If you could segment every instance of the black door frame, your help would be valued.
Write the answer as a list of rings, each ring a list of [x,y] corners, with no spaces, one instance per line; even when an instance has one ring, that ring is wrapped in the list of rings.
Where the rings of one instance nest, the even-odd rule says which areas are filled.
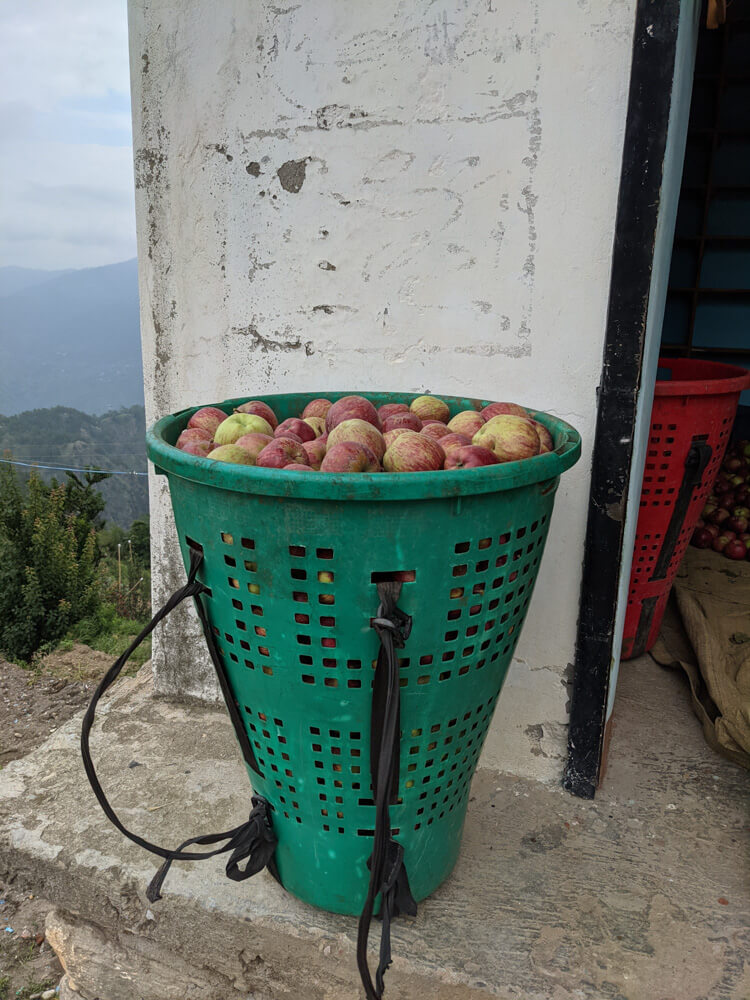
[[[638,0],[622,165],[614,237],[610,291],[596,425],[572,691],[567,763],[562,781],[565,788],[578,797],[593,799],[601,772],[611,663],[616,636],[615,623],[639,392],[641,380],[652,269],[677,48],[680,0]]]

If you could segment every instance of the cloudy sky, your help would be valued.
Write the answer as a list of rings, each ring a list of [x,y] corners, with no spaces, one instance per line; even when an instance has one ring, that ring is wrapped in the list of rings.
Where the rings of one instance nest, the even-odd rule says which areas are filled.
[[[0,5],[0,264],[49,269],[95,266],[135,257],[135,243],[126,0],[8,0]]]

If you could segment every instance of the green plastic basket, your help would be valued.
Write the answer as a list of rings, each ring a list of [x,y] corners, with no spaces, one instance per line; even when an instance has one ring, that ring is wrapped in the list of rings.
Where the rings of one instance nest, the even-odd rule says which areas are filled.
[[[397,572],[406,575],[398,605],[413,618],[412,632],[400,656],[401,738],[399,798],[390,810],[394,836],[402,844],[414,899],[424,899],[449,875],[457,859],[471,781],[532,594],[546,538],[560,474],[575,463],[580,453],[579,433],[563,421],[540,412],[532,414],[552,432],[555,450],[529,460],[468,470],[413,474],[337,474],[289,472],[219,463],[185,454],[172,446],[197,407],[161,419],[148,434],[148,451],[157,471],[168,476],[177,529],[186,566],[191,543],[201,545],[205,558],[198,577],[210,590],[204,604],[262,773],[250,773],[253,788],[270,802],[277,839],[276,864],[283,887],[302,900],[331,911],[358,915],[366,895],[374,816],[369,769],[371,687],[380,642],[370,623],[378,608],[377,581]],[[315,394],[259,396],[282,418],[298,415]],[[443,396],[453,413],[484,406],[486,402]],[[362,393],[376,405],[415,398],[410,394]],[[217,404],[228,413],[245,398]],[[332,401],[349,393],[327,393]]]

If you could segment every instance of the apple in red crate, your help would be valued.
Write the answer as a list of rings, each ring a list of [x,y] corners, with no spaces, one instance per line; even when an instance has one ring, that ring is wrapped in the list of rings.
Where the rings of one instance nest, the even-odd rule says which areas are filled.
[[[450,419],[447,425],[450,431],[468,435],[471,439],[485,423],[485,419],[480,412],[470,410],[466,410],[460,412]]]
[[[301,442],[313,440],[317,436],[314,429],[303,419],[293,417],[282,421],[276,428],[274,432],[274,437],[284,437],[289,433],[297,437]]]
[[[329,433],[336,425],[347,419],[360,419],[365,420],[380,430],[380,420],[373,404],[362,396],[351,395],[343,397],[335,402],[328,411],[326,415],[326,429]]]
[[[494,402],[485,407],[480,411],[486,422],[493,417],[500,415],[515,415],[524,417],[528,417],[528,411],[523,407],[518,404],[510,402]]]
[[[321,462],[325,456],[327,447],[326,442],[319,438],[317,438],[312,441],[302,443],[305,451],[309,465],[316,470],[320,469]]]
[[[273,439],[270,435],[255,432],[246,434],[237,439],[236,444],[250,453],[256,462],[261,452]]]
[[[345,441],[329,447],[324,458],[321,463],[320,471],[338,473],[380,472],[380,464],[376,456],[367,446],[357,442]]]
[[[259,400],[253,400],[242,404],[234,410],[237,413],[245,413],[253,415],[258,415],[267,421],[271,428],[271,434],[278,424],[278,419],[270,406]]]
[[[420,431],[423,426],[421,419],[414,413],[407,411],[392,414],[386,417],[382,425],[385,432],[398,428],[402,428],[414,431]]]
[[[215,448],[209,453],[207,457],[212,460],[234,464],[248,465],[252,465],[256,464],[254,459],[250,453],[243,448],[235,444],[226,444]]]
[[[394,413],[405,412],[409,412],[409,406],[404,403],[390,403],[380,406],[377,411],[382,426],[387,417]]]
[[[540,453],[540,440],[535,428],[528,418],[510,414],[493,416],[472,438],[472,444],[487,447],[494,452],[500,461],[515,461],[532,457]]]
[[[711,547],[713,540],[713,534],[705,527],[696,528],[692,535],[691,542],[692,545],[700,549],[706,549]]]
[[[383,461],[383,466],[387,472],[407,472],[434,471],[442,468],[445,458],[445,453],[438,442],[417,432],[409,431],[399,435],[386,452]]]
[[[205,430],[212,439],[216,429],[227,417],[227,414],[216,407],[208,406],[198,410],[189,418],[187,426],[188,428]]]
[[[307,456],[302,443],[294,441],[289,438],[274,438],[260,453],[256,463],[259,467],[268,468],[283,468],[290,463],[307,464]]]
[[[451,449],[445,458],[444,469],[449,470],[485,466],[500,463],[497,457],[489,448],[473,445],[469,445],[456,449]]]
[[[332,404],[330,400],[323,398],[316,398],[308,403],[303,410],[302,415],[303,419],[314,417],[319,417],[325,419],[326,415]]]
[[[447,404],[442,400],[437,397],[430,395],[422,395],[413,400],[408,409],[423,421],[430,419],[438,420],[445,423],[450,417],[450,410]]]
[[[329,449],[337,444],[350,441],[364,444],[374,453],[378,461],[382,461],[386,448],[384,437],[372,424],[360,419],[349,419],[337,424],[328,434],[328,445]]]

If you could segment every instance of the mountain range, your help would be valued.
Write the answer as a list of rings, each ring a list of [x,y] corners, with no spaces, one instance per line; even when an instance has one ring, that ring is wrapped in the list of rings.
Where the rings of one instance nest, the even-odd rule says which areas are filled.
[[[137,260],[131,260],[101,267],[73,270],[45,271],[14,267],[0,267],[0,414],[9,416],[33,409],[63,406],[94,414],[143,403],[137,272]]]

